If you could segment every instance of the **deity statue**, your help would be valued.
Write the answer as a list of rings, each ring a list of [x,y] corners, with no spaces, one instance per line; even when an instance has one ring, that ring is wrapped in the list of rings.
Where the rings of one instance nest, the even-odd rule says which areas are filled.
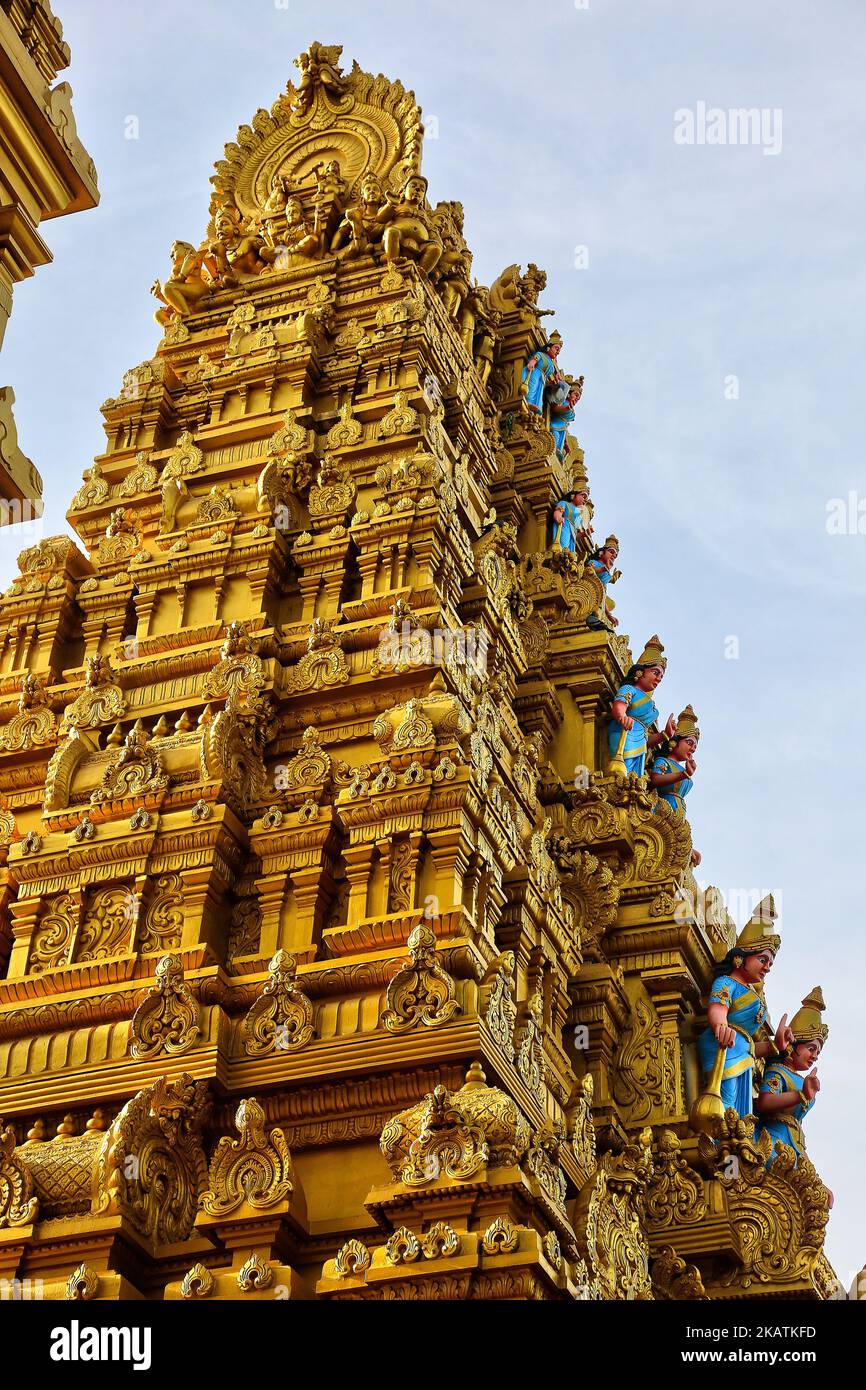
[[[461,308],[471,293],[471,283],[470,279],[472,256],[462,236],[463,218],[462,206],[457,202],[440,202],[432,214],[432,220],[443,249],[436,270],[437,285],[446,311],[450,317],[459,321]]]
[[[333,201],[342,198],[346,192],[346,182],[342,175],[339,162],[335,158],[326,164],[317,164],[313,169],[317,199]]]
[[[570,492],[555,503],[552,514],[553,526],[552,547],[575,552],[579,534],[588,532],[589,526],[588,490],[582,488]]]
[[[290,196],[285,209],[285,218],[286,224],[281,243],[278,249],[280,262],[286,256],[296,255],[313,259],[320,251],[320,237],[309,228],[300,199]]]
[[[421,269],[428,273],[437,265],[442,254],[442,245],[435,233],[432,217],[425,205],[428,182],[421,174],[413,173],[408,176],[399,196],[386,191],[386,202],[391,205],[391,213],[383,234],[383,244],[386,260],[393,263],[403,255],[417,260]]]
[[[650,727],[658,718],[659,712],[651,696],[665,674],[667,660],[662,654],[664,649],[659,637],[653,634],[638,660],[630,669],[623,684],[617,691],[612,704],[612,717],[608,732],[609,750],[615,763],[623,758],[626,773],[643,776],[647,750],[673,734],[675,727],[674,716],[670,716],[663,733],[652,732]]]
[[[215,219],[216,238],[208,244],[208,250],[213,260],[216,273],[223,285],[232,286],[238,284],[238,276],[254,276],[262,274],[270,268],[277,254],[276,248],[265,246],[263,237],[246,224],[231,208],[224,206],[218,209]]]
[[[321,86],[331,97],[340,98],[345,90],[345,80],[338,63],[343,47],[313,42],[307,51],[300,54],[293,62],[301,74],[293,109],[298,114],[305,114],[312,103],[316,87]]]
[[[556,330],[542,348],[537,350],[527,359],[522,372],[522,393],[531,412],[539,414],[543,413],[546,388],[559,383],[562,379],[558,371],[556,363],[562,347],[562,337]]]
[[[587,567],[592,569],[605,589],[604,605],[600,612],[590,614],[587,619],[587,626],[592,630],[610,630],[618,625],[618,620],[613,613],[614,603],[607,595],[607,586],[619,580],[620,572],[614,568],[619,551],[618,537],[610,534],[605,541],[586,562]]]
[[[648,782],[657,792],[658,796],[679,813],[685,815],[685,798],[692,788],[696,764],[694,756],[700,735],[696,714],[690,704],[679,714],[673,734],[662,746],[652,761],[648,773]],[[700,853],[693,849],[691,853],[692,867],[697,867],[702,859]]]
[[[282,214],[291,195],[291,185],[288,177],[279,173],[275,173],[271,181],[270,191],[267,199],[262,209],[263,219],[271,218]]]
[[[564,378],[551,394],[549,401],[549,428],[553,436],[558,458],[562,460],[565,455],[567,430],[575,417],[575,406],[581,398],[584,378],[582,376],[576,379]]]
[[[786,1014],[782,1017],[773,1037],[755,1038],[768,1016],[763,994],[763,982],[775,959],[781,940],[771,929],[777,914],[771,894],[759,903],[747,925],[738,936],[735,945],[717,967],[709,997],[708,1026],[698,1039],[698,1051],[703,1070],[710,1076],[710,1090],[717,1084],[722,1109],[735,1108],[742,1119],[753,1112],[752,1084],[755,1059],[759,1057],[777,1060],[793,1040]]]
[[[171,247],[172,274],[163,286],[157,279],[151,288],[151,293],[167,307],[157,310],[154,316],[157,323],[165,327],[178,317],[184,317],[195,311],[200,301],[215,289],[214,282],[206,273],[204,252],[183,241],[175,241]]]
[[[359,200],[348,208],[333,237],[330,248],[332,252],[343,250],[344,258],[360,255],[381,241],[385,225],[392,213],[392,205],[386,202],[381,182],[375,173],[367,171],[360,182]]]
[[[806,1151],[801,1122],[814,1104],[820,1086],[815,1065],[830,1032],[821,1017],[825,1005],[821,988],[816,986],[802,1001],[802,1007],[794,1014],[788,1029],[791,1039],[782,1057],[769,1063],[760,1082],[756,1106],[758,1118],[756,1137],[765,1129],[773,1141],[790,1146],[799,1159]]]
[[[693,786],[693,776],[697,766],[694,757],[700,734],[697,724],[697,717],[691,705],[687,705],[676,722],[676,726],[666,745],[667,752],[656,755],[648,775],[649,783],[657,790],[659,797],[667,802],[675,810],[684,811],[684,801]]]

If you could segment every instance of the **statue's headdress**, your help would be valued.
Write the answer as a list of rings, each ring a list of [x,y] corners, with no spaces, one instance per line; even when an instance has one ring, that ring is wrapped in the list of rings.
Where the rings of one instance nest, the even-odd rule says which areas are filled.
[[[606,539],[600,549],[613,549],[618,555],[619,551],[619,543],[618,539],[615,535],[611,534]]]
[[[767,894],[755,908],[749,921],[737,937],[735,949],[741,950],[746,954],[756,954],[765,949],[771,950],[774,954],[778,952],[781,942],[780,936],[771,930],[778,916],[772,894]]]
[[[689,703],[678,716],[675,730],[671,738],[672,742],[684,738],[693,738],[697,741],[700,737],[700,733],[695,712]]]
[[[789,1025],[795,1042],[818,1040],[825,1044],[829,1033],[828,1025],[822,1021],[821,1015],[825,1008],[822,990],[820,986],[813,988],[802,1002],[802,1006],[794,1015]]]
[[[563,341],[562,336],[558,330],[554,330],[547,339],[547,345],[557,345],[561,346]]]
[[[667,658],[663,656],[664,648],[659,635],[653,635],[648,639],[644,651],[634,663],[635,667],[660,666],[665,670],[667,663]]]

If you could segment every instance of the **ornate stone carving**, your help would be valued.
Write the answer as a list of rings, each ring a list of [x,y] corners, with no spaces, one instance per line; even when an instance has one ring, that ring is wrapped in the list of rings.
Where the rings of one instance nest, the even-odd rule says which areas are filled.
[[[453,980],[436,958],[436,934],[427,926],[418,926],[412,932],[407,943],[411,961],[400,969],[388,986],[385,1010],[380,1021],[388,1032],[401,1033],[417,1026],[436,1027],[448,1022],[459,1010]]]
[[[222,1136],[210,1164],[208,1189],[200,1199],[202,1210],[213,1216],[226,1216],[244,1206],[263,1211],[288,1199],[294,1189],[294,1176],[290,1153],[282,1130],[276,1127],[266,1134],[264,1110],[255,1099],[241,1101],[236,1114],[236,1125],[240,1136],[237,1140]]]
[[[131,1053],[135,1058],[150,1059],[162,1054],[175,1055],[188,1051],[195,1043],[199,1035],[199,1009],[185,980],[180,956],[166,954],[156,965],[156,982],[134,1014],[131,1024]]]
[[[617,1058],[613,1084],[614,1097],[627,1113],[627,1121],[632,1127],[644,1122],[655,1112],[670,1117],[678,1112],[676,1089],[676,1072],[672,1056],[661,1035],[658,1021],[651,1006],[639,995],[634,1002],[630,1024],[626,1032]]]
[[[306,1046],[314,1036],[314,1012],[312,1003],[296,983],[297,962],[294,956],[284,950],[279,950],[268,964],[270,978],[263,988],[262,995],[251,1006],[241,1027],[245,1053],[249,1056],[262,1056],[277,1050],[295,1051]]]
[[[509,1055],[513,1054],[514,1034],[518,1008],[514,1002],[514,952],[506,951],[497,957],[488,968],[482,983],[482,996],[485,1022],[499,1045]]]
[[[207,1180],[207,1165],[200,1136],[208,1109],[207,1084],[184,1074],[172,1083],[163,1077],[137,1093],[122,1109],[104,1136],[95,1167],[92,1210],[94,1215],[124,1214],[139,1232],[155,1245],[185,1240],[192,1230],[198,1208],[198,1197]]]
[[[159,752],[153,745],[142,722],[139,718],[127,735],[123,744],[106,768],[99,786],[91,795],[91,802],[120,801],[162,792],[168,787],[169,779]]]
[[[520,1163],[527,1154],[530,1138],[529,1126],[513,1100],[499,1089],[488,1086],[479,1064],[474,1063],[462,1088],[454,1093],[439,1085],[423,1101],[389,1120],[382,1131],[380,1146],[395,1179],[410,1187],[423,1187],[439,1178],[466,1180],[481,1172],[485,1166],[507,1166]]]
[[[30,1225],[36,1218],[38,1207],[37,1199],[33,1194],[33,1183],[28,1169],[17,1156],[15,1134],[10,1125],[0,1132],[0,1229]]]
[[[184,917],[184,896],[182,880],[178,873],[170,871],[158,876],[154,881],[152,893],[145,908],[138,946],[141,952],[169,952],[180,947],[181,943]]]
[[[342,685],[350,679],[350,672],[346,657],[333,632],[332,624],[316,617],[311,623],[306,652],[294,667],[287,671],[285,688],[288,693],[297,694],[316,689]]]

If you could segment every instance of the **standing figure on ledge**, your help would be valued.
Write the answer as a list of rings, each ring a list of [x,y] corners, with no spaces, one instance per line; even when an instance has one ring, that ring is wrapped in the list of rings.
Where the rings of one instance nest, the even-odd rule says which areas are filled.
[[[659,712],[652,698],[653,693],[664,676],[667,660],[662,654],[664,649],[659,637],[652,635],[639,659],[627,674],[626,679],[615,695],[612,706],[612,717],[608,732],[609,747],[612,758],[623,757],[626,773],[643,776],[647,749],[656,745],[666,736],[671,737],[675,727],[675,720],[671,714],[663,733],[650,732],[650,727],[658,718]]]
[[[581,398],[584,378],[582,376],[575,380],[566,378],[551,396],[549,406],[549,425],[554,441],[558,458],[562,460],[565,456],[567,431],[575,416],[575,406]]]
[[[576,490],[556,502],[552,513],[553,524],[552,547],[575,552],[578,533],[589,531],[588,491]]]
[[[742,1119],[753,1112],[752,1085],[755,1057],[779,1058],[791,1040],[791,1031],[787,1024],[787,1015],[783,1015],[773,1040],[753,1041],[768,1015],[763,995],[763,980],[771,968],[780,945],[780,936],[770,931],[777,915],[771,894],[759,904],[731,950],[717,968],[709,997],[708,1026],[698,1039],[698,1052],[704,1072],[710,1075],[723,1053],[720,1092],[723,1108],[735,1108]]]
[[[766,1068],[760,1084],[756,1106],[759,1122],[756,1128],[756,1138],[766,1129],[774,1143],[780,1142],[793,1148],[798,1160],[806,1151],[801,1122],[813,1105],[820,1086],[815,1065],[830,1032],[820,1016],[825,1007],[821,987],[815,987],[805,999],[791,1021],[789,1031],[792,1039],[783,1057],[770,1063]]]
[[[543,413],[545,391],[548,386],[556,384],[561,380],[557,367],[556,362],[562,347],[562,337],[556,330],[545,345],[530,356],[524,366],[522,373],[522,392],[529,410],[537,414]]]
[[[613,568],[619,553],[619,539],[614,535],[610,535],[599,549],[586,562],[587,567],[592,568],[604,588],[605,592],[603,612],[589,614],[586,625],[592,630],[612,630],[608,623],[614,627],[618,626],[618,620],[613,613],[614,603],[607,595],[607,586],[617,581],[621,573]]]

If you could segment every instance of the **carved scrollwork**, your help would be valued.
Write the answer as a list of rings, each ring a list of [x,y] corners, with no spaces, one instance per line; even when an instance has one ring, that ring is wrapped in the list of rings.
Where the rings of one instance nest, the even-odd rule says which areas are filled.
[[[28,1225],[36,1219],[39,1204],[33,1192],[33,1182],[29,1170],[16,1153],[16,1142],[14,1130],[11,1125],[0,1131],[0,1229]]]
[[[150,1059],[161,1054],[176,1055],[189,1050],[195,1043],[199,1035],[199,1008],[184,977],[182,962],[179,956],[169,954],[160,959],[156,967],[156,982],[134,1014],[131,1024],[131,1055],[137,1058]]]
[[[407,943],[411,961],[400,969],[388,985],[385,1008],[381,1020],[384,1028],[391,1033],[402,1033],[421,1024],[426,1027],[436,1027],[448,1022],[460,1009],[456,999],[454,981],[437,959],[435,934],[429,927],[419,926],[413,930]]]
[[[315,1035],[313,1026],[314,1012],[312,1003],[297,984],[297,960],[289,951],[279,950],[270,961],[268,969],[270,977],[263,989],[262,994],[251,1006],[242,1025],[243,1048],[248,1056],[264,1056],[276,1050],[296,1051],[307,1045]]]
[[[198,1197],[207,1180],[207,1165],[200,1137],[208,1109],[207,1085],[183,1073],[174,1083],[163,1077],[140,1091],[124,1106],[104,1136],[94,1169],[92,1211],[94,1215],[125,1214],[139,1232],[158,1245],[187,1239],[192,1230],[198,1208]]]
[[[236,1140],[225,1135],[221,1138],[210,1164],[209,1189],[200,1198],[201,1209],[213,1216],[226,1216],[244,1205],[257,1210],[265,1210],[288,1199],[294,1190],[294,1175],[290,1153],[283,1131],[277,1127],[265,1133],[265,1113],[260,1104],[253,1098],[240,1102],[235,1119],[240,1138]]]

